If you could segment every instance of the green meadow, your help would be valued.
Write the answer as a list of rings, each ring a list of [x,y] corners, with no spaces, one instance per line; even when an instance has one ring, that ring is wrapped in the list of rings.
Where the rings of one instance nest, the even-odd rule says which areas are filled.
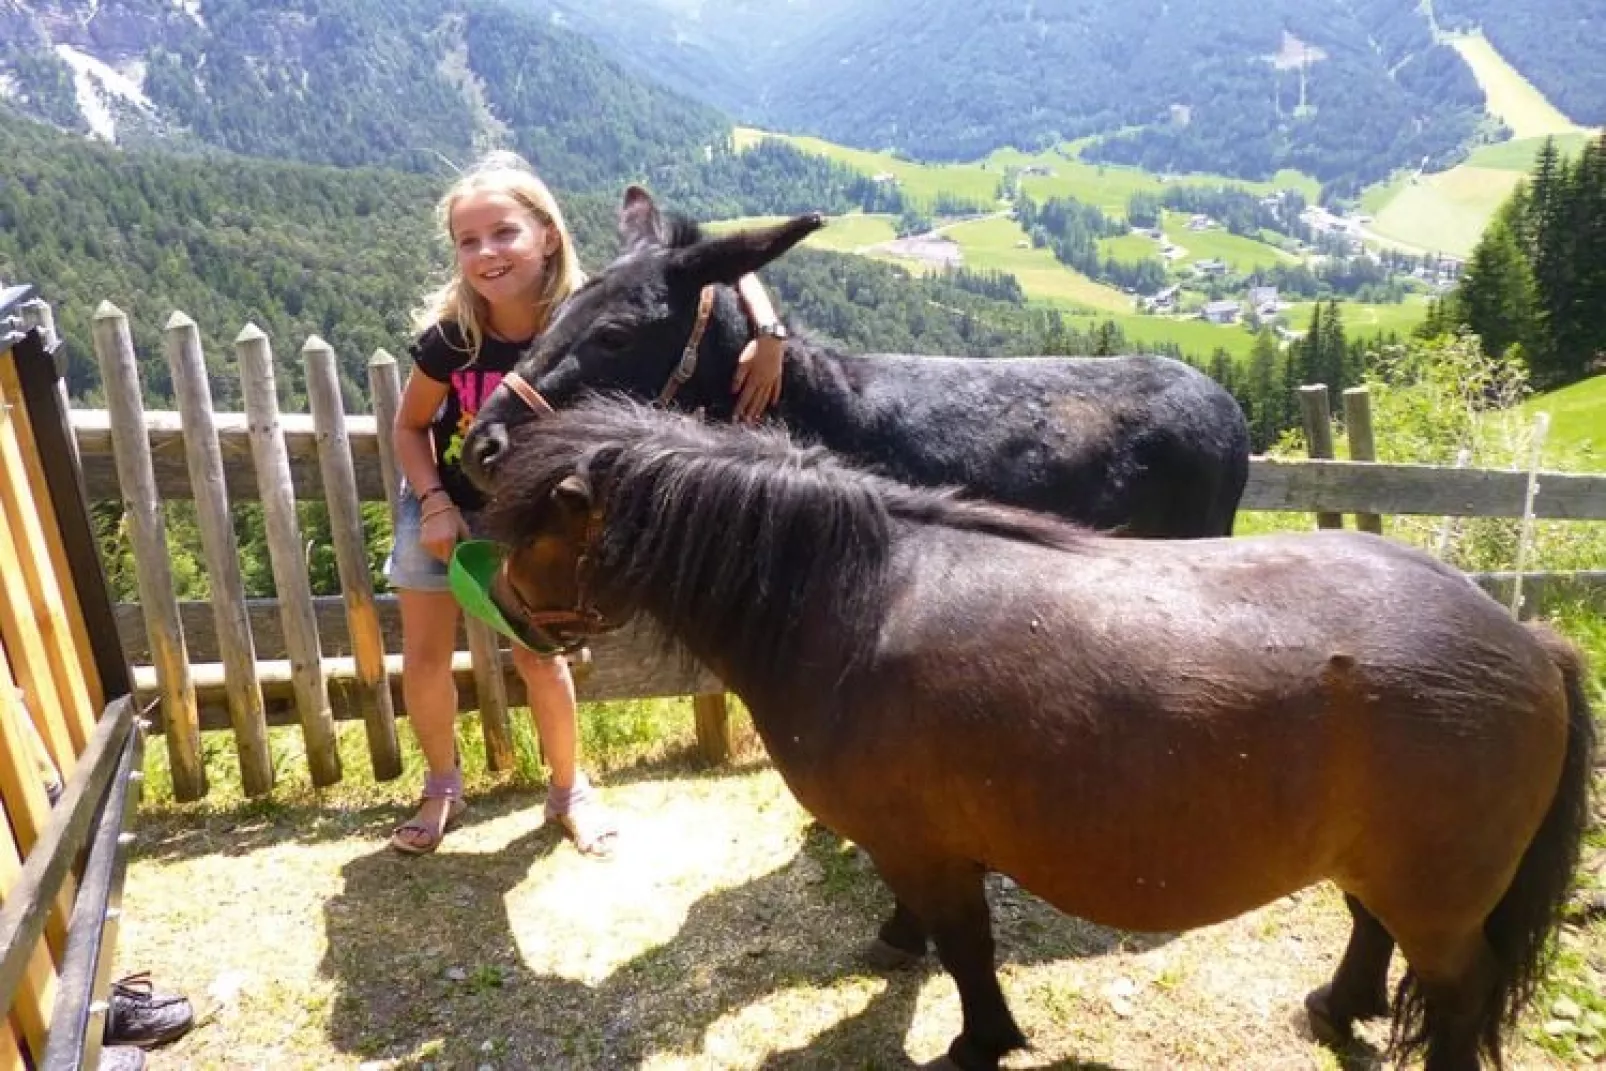
[[[1063,312],[1068,325],[1085,332],[1112,321],[1135,343],[1178,345],[1185,353],[1204,359],[1218,347],[1241,359],[1251,352],[1255,336],[1242,326],[1211,324],[1199,319],[1150,316],[1136,312],[1134,297],[1062,265],[1048,249],[1033,248],[1020,225],[1003,214],[945,224],[940,230],[959,245],[966,267],[1007,272],[1017,278],[1029,302]],[[892,173],[912,198],[930,204],[940,192],[992,203],[1005,167],[1041,167],[1054,173],[1024,176],[1023,187],[1034,197],[1071,196],[1123,217],[1131,193],[1162,191],[1163,180],[1135,169],[1092,165],[1055,151],[1030,154],[1003,149],[973,164],[922,164],[881,153],[846,148],[817,138],[767,134],[750,128],[738,128],[738,145],[749,145],[764,137],[782,137],[802,150],[823,155],[870,174]],[[1168,238],[1188,251],[1175,270],[1199,259],[1221,259],[1241,273],[1298,259],[1273,245],[1218,230],[1189,231],[1181,214],[1171,214],[1164,227]],[[931,262],[899,255],[893,245],[895,220],[890,216],[855,213],[833,217],[805,243],[817,248],[870,256],[919,272],[931,270]],[[1400,305],[1344,304],[1344,321],[1351,334],[1406,333],[1420,323],[1427,311],[1426,299],[1415,297]],[[1127,262],[1160,257],[1160,245],[1152,238],[1128,234],[1100,241],[1100,253]],[[1234,183],[1258,192],[1295,186],[1314,199],[1316,187],[1307,177],[1289,173],[1269,183]],[[1521,174],[1509,166],[1522,150],[1511,149],[1479,170],[1514,180]],[[705,224],[712,232],[775,222],[781,217],[758,217]],[[1291,327],[1302,331],[1309,323],[1311,303],[1299,303],[1284,318]],[[1188,176],[1188,181],[1229,182],[1217,176]],[[1396,199],[1403,181],[1385,192]]]
[[[780,138],[803,151],[823,156],[871,175],[890,174],[896,177],[910,198],[922,205],[930,205],[943,192],[991,206],[997,202],[999,183],[1008,168],[1040,168],[1050,173],[1021,176],[1022,191],[1037,200],[1058,196],[1073,197],[1109,213],[1125,216],[1130,195],[1137,192],[1160,193],[1168,183],[1234,185],[1257,193],[1286,188],[1298,189],[1314,202],[1320,191],[1315,179],[1291,170],[1277,173],[1270,182],[1254,182],[1208,174],[1186,174],[1164,178],[1136,168],[1086,162],[1079,158],[1080,143],[1068,143],[1048,151],[1028,153],[1012,149],[997,150],[982,160],[967,163],[921,164],[889,153],[849,148],[814,137],[771,133],[745,127],[736,128],[737,148],[748,147],[764,137]]]
[[[1548,447],[1559,453],[1584,452],[1596,457],[1606,457],[1606,374],[1601,374],[1558,390],[1529,399],[1521,408],[1528,413],[1548,412],[1552,417],[1547,439]]]
[[[1233,234],[1221,229],[1193,231],[1187,229],[1185,218],[1176,213],[1168,213],[1162,230],[1173,243],[1187,250],[1187,255],[1178,262],[1179,266],[1201,259],[1214,259],[1224,261],[1235,272],[1246,273],[1280,264],[1296,264],[1298,258],[1263,242]]]

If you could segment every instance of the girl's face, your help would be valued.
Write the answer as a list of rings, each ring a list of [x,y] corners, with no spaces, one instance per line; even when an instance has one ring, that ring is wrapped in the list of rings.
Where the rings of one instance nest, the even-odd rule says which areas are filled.
[[[509,194],[483,190],[466,193],[452,206],[450,218],[456,261],[464,281],[492,307],[534,300],[540,291],[547,257],[559,249],[560,239],[556,229],[545,223]]]

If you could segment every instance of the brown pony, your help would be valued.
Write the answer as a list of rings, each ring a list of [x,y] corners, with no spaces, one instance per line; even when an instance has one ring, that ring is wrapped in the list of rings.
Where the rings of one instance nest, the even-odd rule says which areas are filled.
[[[1305,1001],[1318,1038],[1341,1041],[1357,1019],[1392,1014],[1397,1053],[1425,1050],[1429,1071],[1477,1068],[1480,1051],[1499,1066],[1501,1037],[1537,986],[1587,821],[1592,732],[1574,648],[1546,628],[1521,624],[1456,571],[1406,546],[1354,532],[1164,543],[1106,538],[1050,518],[899,484],[852,468],[820,448],[799,448],[779,433],[721,426],[616,400],[596,400],[527,424],[513,435],[487,520],[513,550],[492,594],[540,642],[567,642],[642,614],[741,695],[774,762],[801,803],[824,824],[863,847],[914,922],[930,932],[962,998],[963,1026],[947,1057],[965,1071],[996,1068],[1001,1055],[1025,1044],[997,983],[983,872],[1001,871],[1067,913],[1128,930],[1170,931],[1216,923],[1326,878],[1344,890],[1354,929],[1333,980]],[[1391,1006],[1385,977],[1396,942],[1410,968]]]

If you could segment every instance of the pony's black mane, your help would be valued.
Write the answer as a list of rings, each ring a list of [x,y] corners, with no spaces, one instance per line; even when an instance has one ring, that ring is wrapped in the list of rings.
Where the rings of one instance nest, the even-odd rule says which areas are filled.
[[[899,524],[945,527],[1069,550],[1090,538],[1085,530],[1051,517],[958,497],[955,492],[911,487],[850,466],[822,447],[796,445],[780,430],[713,424],[618,397],[593,397],[515,429],[485,520],[492,536],[510,544],[526,541],[537,528],[558,482],[577,471],[587,476],[606,520],[595,560],[597,593],[632,608],[649,605],[666,631],[683,635],[710,628],[725,645],[735,638],[743,664],[773,665],[787,658],[793,630],[819,612],[841,626],[843,643],[857,645],[875,618],[869,611],[883,590],[894,530]]]

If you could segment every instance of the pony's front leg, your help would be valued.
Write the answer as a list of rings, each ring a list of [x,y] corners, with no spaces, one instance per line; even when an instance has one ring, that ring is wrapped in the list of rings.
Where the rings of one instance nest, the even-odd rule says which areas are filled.
[[[872,854],[885,880],[896,896],[900,907],[912,913],[934,939],[939,958],[954,980],[961,1000],[963,1028],[948,1050],[948,1059],[963,1071],[996,1071],[1003,1054],[1026,1045],[1026,1040],[1009,1011],[997,979],[989,906],[985,896],[983,868],[965,860],[898,860],[890,863]]]
[[[891,917],[880,927],[877,937],[863,952],[864,960],[871,966],[880,970],[904,970],[913,968],[924,960],[928,947],[929,937],[926,928],[919,918],[902,900],[898,898]]]

